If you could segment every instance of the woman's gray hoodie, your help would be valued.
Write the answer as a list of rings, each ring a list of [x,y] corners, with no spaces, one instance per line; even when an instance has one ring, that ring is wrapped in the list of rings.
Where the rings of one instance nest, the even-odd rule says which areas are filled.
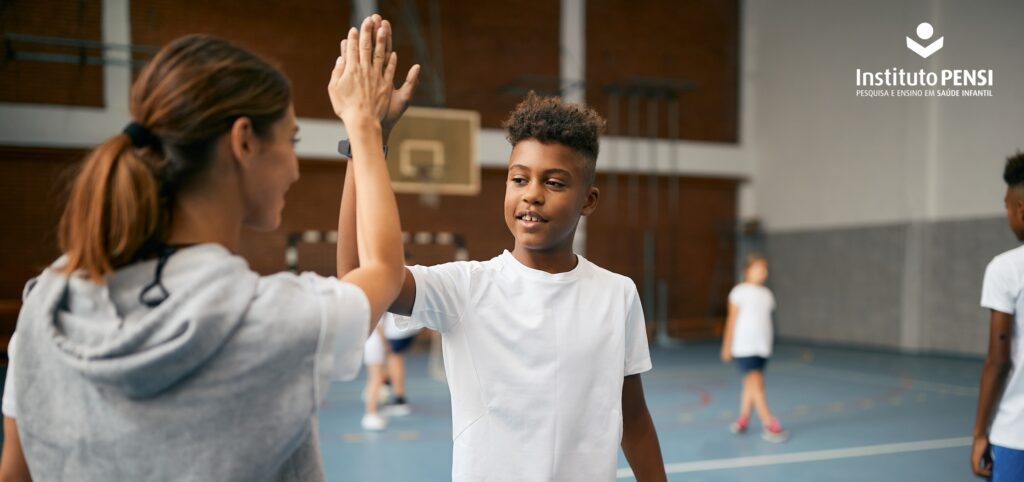
[[[17,326],[17,349],[13,359],[16,418],[25,456],[34,480],[92,481],[187,480],[208,481],[323,480],[316,426],[316,412],[331,378],[352,378],[358,370],[369,321],[368,301],[360,289],[332,278],[284,273],[262,278],[250,270],[246,262],[215,243],[185,248],[170,256],[161,279],[169,297],[153,308],[139,301],[143,288],[154,281],[157,260],[138,263],[115,272],[104,285],[57,272],[61,259],[29,284]]]

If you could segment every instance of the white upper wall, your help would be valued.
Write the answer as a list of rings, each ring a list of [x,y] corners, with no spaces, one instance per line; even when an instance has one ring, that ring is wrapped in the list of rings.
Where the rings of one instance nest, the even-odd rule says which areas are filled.
[[[1002,201],[1005,185],[1001,180],[1002,168],[1006,157],[1019,149],[1024,149],[1024,2],[1014,1],[959,2],[948,0],[940,4],[941,24],[946,36],[946,47],[936,55],[939,68],[994,68],[996,87],[993,98],[973,99],[948,99],[940,104],[938,120],[937,164],[935,218],[961,218],[1004,214]]]
[[[1024,3],[1008,1],[979,2],[906,0],[775,0],[745,2],[747,46],[753,50],[754,67],[747,65],[752,118],[749,136],[754,168],[753,209],[769,230],[807,229],[997,215],[1001,212],[1001,168],[1006,156],[1024,145],[1024,60],[1021,50],[1024,40]],[[856,98],[856,69],[879,71],[895,67],[907,70],[994,69],[993,98]],[[932,22],[936,37],[945,36],[945,47],[926,60],[906,49],[904,36],[914,36],[918,23]]]

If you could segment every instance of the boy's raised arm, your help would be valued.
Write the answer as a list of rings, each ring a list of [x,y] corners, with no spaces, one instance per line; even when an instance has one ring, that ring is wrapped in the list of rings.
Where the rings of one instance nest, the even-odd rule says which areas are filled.
[[[349,162],[347,166],[338,221],[337,270],[338,277],[342,277],[360,266],[360,253],[357,198],[356,184],[357,172],[363,166],[356,166],[356,162]],[[380,125],[383,143],[386,144],[391,131],[410,105],[418,80],[420,65],[412,65],[402,86],[394,90],[390,96],[390,101],[382,115]],[[406,269],[403,275],[404,283],[399,295],[399,300],[407,299],[407,308],[398,314],[410,314],[415,295],[414,282],[410,273]],[[385,56],[390,57],[392,44],[392,31],[389,23],[376,15],[371,18],[376,28],[382,32]],[[393,312],[396,305],[391,305]],[[396,304],[404,305],[396,300]]]
[[[365,294],[370,306],[370,327],[374,325],[398,293],[401,285],[404,267],[401,234],[396,202],[383,156],[383,142],[379,114],[387,109],[393,89],[393,78],[397,59],[394,53],[387,55],[385,49],[387,42],[385,29],[379,29],[375,19],[367,17],[359,30],[352,29],[342,43],[341,52],[328,85],[328,92],[335,112],[342,120],[351,139],[353,153],[362,165],[355,171],[354,180],[361,185],[356,220],[360,228],[356,230],[360,267],[344,274],[343,279],[358,286]]]
[[[346,168],[346,173],[339,216],[339,222],[337,250],[337,270],[340,278],[352,270],[359,267],[359,261],[356,235],[356,191],[354,170],[359,169],[350,162]],[[411,315],[415,299],[415,280],[409,270],[405,268],[403,284],[398,296],[387,310],[393,313],[406,316]]]

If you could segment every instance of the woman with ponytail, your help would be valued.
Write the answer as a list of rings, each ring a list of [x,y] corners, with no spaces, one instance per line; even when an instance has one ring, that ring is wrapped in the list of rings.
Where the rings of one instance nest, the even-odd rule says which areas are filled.
[[[359,368],[363,343],[400,288],[404,269],[398,213],[383,157],[382,123],[395,123],[410,96],[392,95],[396,56],[390,51],[390,25],[375,15],[347,34],[327,88],[332,105],[346,127],[357,163],[359,268],[339,278],[282,273],[261,278],[236,254],[244,228],[270,231],[278,227],[286,191],[299,175],[294,146],[297,130],[289,83],[283,74],[253,54],[215,37],[192,35],[171,42],[150,61],[131,88],[131,124],[88,154],[75,180],[58,230],[63,255],[26,287],[3,403],[5,439],[0,475],[45,480],[323,480],[315,415],[331,378],[353,377]],[[417,76],[412,71],[402,92],[410,92]]]

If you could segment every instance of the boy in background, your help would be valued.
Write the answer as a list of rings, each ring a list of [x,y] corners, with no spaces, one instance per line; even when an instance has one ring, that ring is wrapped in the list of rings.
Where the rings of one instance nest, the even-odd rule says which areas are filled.
[[[1024,375],[1019,368],[1024,358],[1020,336],[1024,322],[1024,245],[996,256],[987,266],[984,277],[981,306],[990,310],[990,334],[988,351],[982,370],[971,457],[972,470],[978,476],[991,478],[995,482],[1024,481]],[[1024,153],[1018,153],[1007,160],[1003,176],[1007,186],[1004,202],[1010,229],[1019,241],[1024,241]]]

